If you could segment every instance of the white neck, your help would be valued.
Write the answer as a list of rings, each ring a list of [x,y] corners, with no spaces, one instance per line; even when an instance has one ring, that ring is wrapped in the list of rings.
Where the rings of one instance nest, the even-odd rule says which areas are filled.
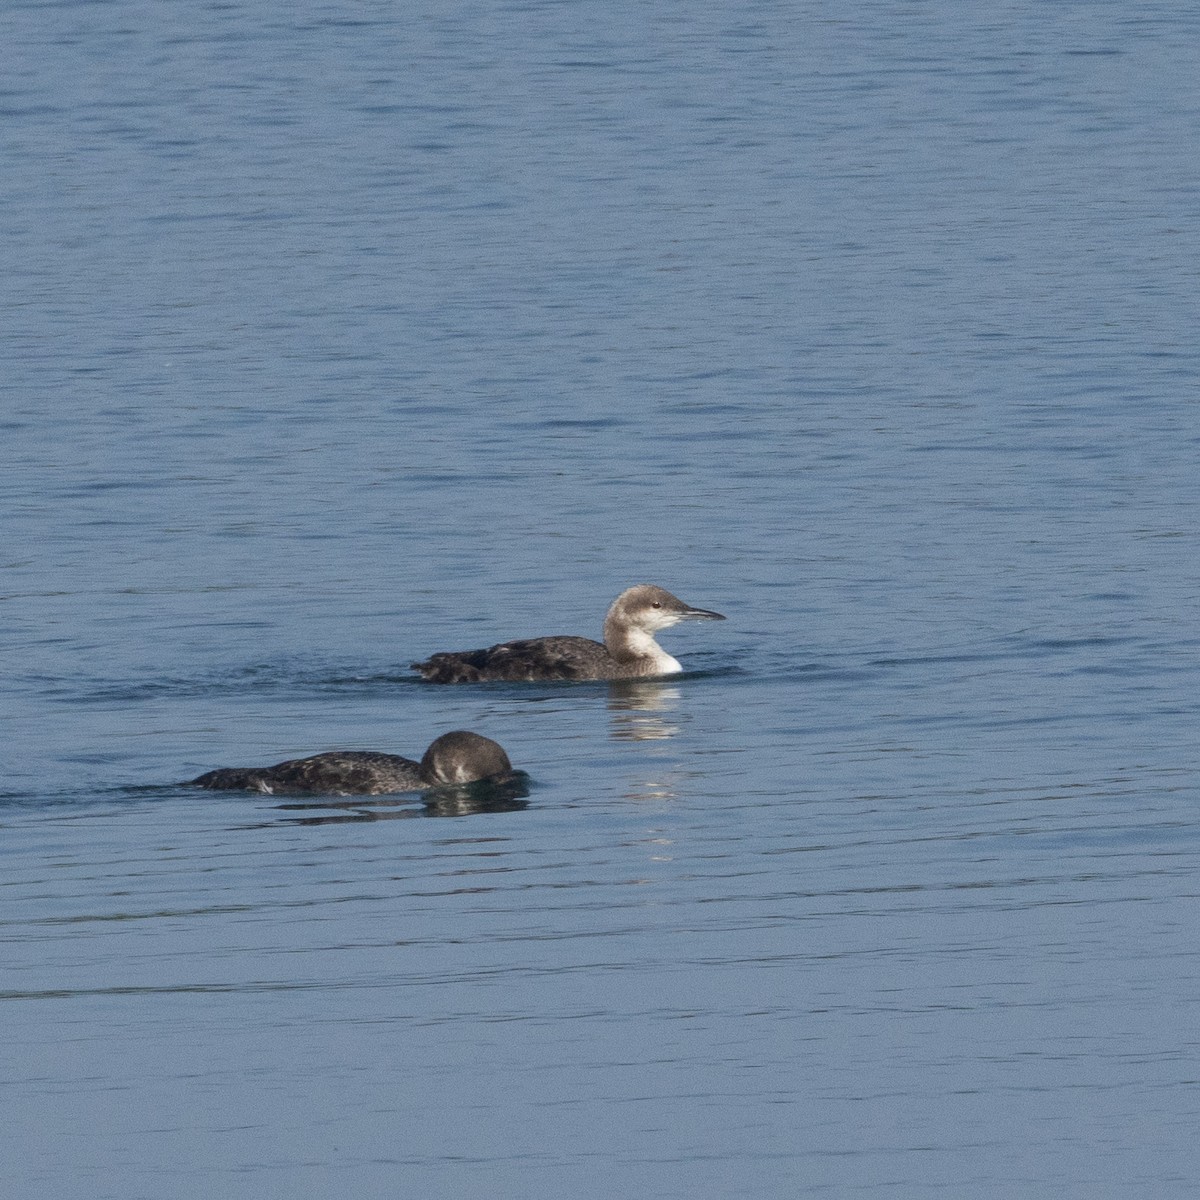
[[[651,633],[641,629],[634,628],[626,631],[622,639],[624,653],[640,659],[649,659],[654,663],[654,674],[673,674],[682,672],[682,665],[662,649]]]

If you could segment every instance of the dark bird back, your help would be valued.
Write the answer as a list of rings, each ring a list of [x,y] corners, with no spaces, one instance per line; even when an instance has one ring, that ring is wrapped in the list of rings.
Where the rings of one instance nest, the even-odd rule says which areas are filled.
[[[436,739],[419,762],[400,756],[374,751],[331,751],[262,768],[227,768],[210,771],[191,781],[192,785],[215,790],[248,790],[271,794],[374,795],[418,791],[510,775],[513,769],[506,753],[498,743],[469,731],[452,731]]]

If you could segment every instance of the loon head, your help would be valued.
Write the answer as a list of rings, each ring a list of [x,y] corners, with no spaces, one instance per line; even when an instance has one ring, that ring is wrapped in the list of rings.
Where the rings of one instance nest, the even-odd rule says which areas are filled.
[[[606,635],[610,629],[640,630],[648,635],[672,626],[683,620],[693,619],[724,620],[724,616],[716,612],[692,607],[664,589],[655,585],[639,584],[626,590],[614,601],[608,612],[605,623]]]
[[[469,731],[452,731],[437,738],[429,747],[421,760],[420,769],[422,777],[434,785],[463,784],[512,772],[511,763],[504,749],[495,741]]]

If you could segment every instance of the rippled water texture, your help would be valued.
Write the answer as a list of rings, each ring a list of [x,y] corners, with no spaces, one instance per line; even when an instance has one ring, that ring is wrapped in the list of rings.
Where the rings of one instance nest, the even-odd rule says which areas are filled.
[[[1177,4],[546,3],[67,3],[10,3],[0,44],[0,190],[3,755],[0,990],[8,1056],[0,1085],[7,1197],[65,1200],[317,1197],[966,1197],[993,1200],[1193,1197],[1197,1190],[1197,639],[1198,15]],[[662,635],[687,673],[663,683],[440,687],[415,682],[413,659],[537,633],[597,634],[610,599],[643,579],[729,617]],[[497,738],[532,779],[527,796],[340,800],[192,792],[179,783],[217,765],[262,765],[340,745],[418,756],[437,733],[458,727]]]

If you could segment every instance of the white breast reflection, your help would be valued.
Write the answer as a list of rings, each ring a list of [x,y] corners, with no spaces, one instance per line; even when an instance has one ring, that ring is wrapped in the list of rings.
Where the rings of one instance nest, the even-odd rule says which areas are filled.
[[[682,692],[678,685],[657,680],[615,682],[610,685],[608,704],[611,720],[612,737],[617,740],[635,741],[667,739],[676,735],[680,726],[671,718],[676,713]]]

